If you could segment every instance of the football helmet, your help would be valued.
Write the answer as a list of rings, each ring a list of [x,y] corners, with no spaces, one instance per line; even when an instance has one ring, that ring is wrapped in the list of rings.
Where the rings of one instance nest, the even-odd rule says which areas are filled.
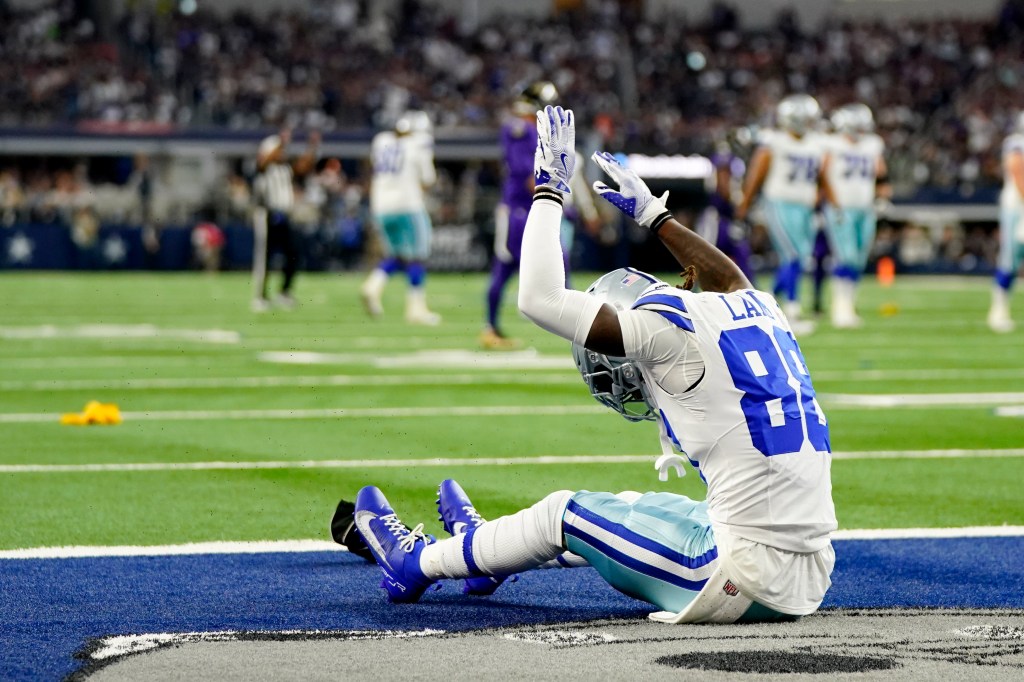
[[[588,388],[596,400],[619,413],[628,420],[633,422],[657,419],[657,410],[638,366],[625,358],[608,356],[572,343],[572,353],[576,366]],[[621,268],[608,273],[597,280],[587,289],[587,293],[619,310],[629,310],[642,293],[659,281],[650,275],[631,268]]]
[[[428,114],[423,111],[410,110],[401,115],[395,123],[395,130],[397,134],[404,135],[414,133],[431,133],[432,129],[432,123]]]
[[[839,108],[831,114],[830,121],[835,132],[848,135],[858,135],[873,132],[874,128],[874,122],[871,110],[868,106],[860,103],[853,103]]]
[[[777,106],[776,113],[777,125],[783,129],[797,135],[802,135],[816,128],[822,117],[820,106],[814,98],[805,94],[789,95],[781,100]]]
[[[518,95],[512,106],[513,112],[518,116],[534,116],[538,110],[542,109],[546,106],[555,104],[559,96],[556,86],[550,81],[542,80],[533,82]]]

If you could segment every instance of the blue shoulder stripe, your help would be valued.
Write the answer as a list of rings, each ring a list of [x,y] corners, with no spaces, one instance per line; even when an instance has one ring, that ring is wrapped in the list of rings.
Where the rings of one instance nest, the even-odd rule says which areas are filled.
[[[670,295],[655,293],[640,298],[633,304],[632,309],[646,309],[659,314],[670,322],[683,329],[690,332],[696,332],[693,323],[685,306],[680,298]]]
[[[676,296],[660,293],[653,293],[640,297],[633,305],[633,310],[649,304],[660,304],[669,306],[683,313],[687,313],[686,308],[681,299]]]
[[[625,267],[624,269],[629,272],[640,276],[653,284],[659,281],[650,276],[645,273],[630,267]]]

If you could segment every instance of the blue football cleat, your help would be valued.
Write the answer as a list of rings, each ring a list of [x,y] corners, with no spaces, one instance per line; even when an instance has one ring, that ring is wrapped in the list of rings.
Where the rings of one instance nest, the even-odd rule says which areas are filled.
[[[455,480],[447,479],[441,483],[438,489],[437,508],[442,522],[446,531],[453,536],[458,536],[485,523],[485,519],[477,512],[465,492]],[[483,596],[491,595],[508,577],[514,582],[518,576],[484,576],[475,578],[469,578],[464,581],[463,593],[472,595]]]
[[[394,603],[415,602],[435,581],[426,577],[421,570],[419,561],[423,547],[436,540],[432,537],[423,533],[423,524],[419,524],[411,530],[402,523],[380,490],[373,486],[366,486],[360,490],[356,497],[354,516],[358,530],[384,575],[381,586],[386,590],[388,601]]]

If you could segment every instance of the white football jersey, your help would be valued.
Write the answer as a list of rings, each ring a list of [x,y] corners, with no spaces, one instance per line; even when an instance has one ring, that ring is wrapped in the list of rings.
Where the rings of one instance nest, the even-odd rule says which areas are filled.
[[[371,211],[376,215],[415,213],[425,211],[423,187],[432,185],[436,179],[433,158],[433,137],[427,134],[417,133],[400,136],[389,130],[376,135],[371,144],[371,160],[373,172],[370,196]]]
[[[825,143],[824,136],[815,132],[809,132],[799,139],[787,132],[778,130],[764,130],[760,136],[760,143],[771,152],[771,164],[763,186],[763,196],[769,200],[790,202],[812,207],[817,203],[819,179],[825,151]]]
[[[845,135],[830,135],[827,139],[827,147],[830,158],[827,178],[838,203],[841,208],[863,209],[872,209],[876,195],[876,183],[878,164],[884,150],[884,141],[876,134],[865,134],[854,140]]]
[[[814,553],[830,545],[829,533],[837,528],[830,481],[831,454],[827,421],[816,397],[804,359],[787,320],[772,295],[750,289],[728,294],[687,292],[658,282],[637,299],[632,312],[619,313],[626,355],[638,363],[658,409],[663,429],[708,484],[707,500],[711,522],[734,536],[791,552]],[[704,363],[704,377],[691,388],[688,381],[673,386],[668,379],[692,374],[694,343]]]
[[[1004,166],[1004,183],[1000,198],[1000,204],[1003,209],[1010,210],[1018,210],[1024,207],[1024,198],[1018,190],[1012,177],[1006,172],[1005,163],[1011,153],[1024,153],[1024,134],[1017,133],[1009,136],[1004,140],[1002,151],[1002,158]]]

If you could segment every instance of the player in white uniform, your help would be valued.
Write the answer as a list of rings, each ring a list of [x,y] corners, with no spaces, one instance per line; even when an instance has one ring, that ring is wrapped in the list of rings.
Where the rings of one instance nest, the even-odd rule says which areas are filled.
[[[355,522],[385,574],[384,586],[391,601],[414,601],[439,578],[467,579],[466,592],[487,593],[470,581],[493,580],[534,567],[592,565],[613,587],[662,608],[650,617],[663,622],[724,622],[791,619],[817,610],[829,586],[834,557],[829,534],[837,527],[831,498],[829,428],[815,397],[808,370],[783,312],[770,295],[752,289],[744,274],[719,250],[675,221],[638,176],[602,152],[594,160],[619,184],[618,190],[596,182],[593,189],[627,215],[657,234],[704,292],[678,289],[636,270],[624,269],[605,275],[586,293],[565,289],[558,238],[563,198],[573,174],[573,112],[550,107],[538,113],[537,188],[525,231],[519,302],[521,311],[540,326],[573,342],[576,361],[594,396],[633,421],[657,420],[664,444],[672,443],[708,483],[707,501],[699,502],[671,493],[560,491],[513,515],[484,522],[461,490],[449,480],[440,485],[439,511],[452,538],[438,542],[404,526],[377,487],[367,486],[357,496]],[[681,456],[664,451],[656,464],[664,475],[686,462]]]
[[[1000,198],[1000,248],[992,295],[991,307],[988,316],[988,324],[992,330],[1001,333],[1012,331],[1015,326],[1011,316],[1009,299],[1024,253],[1024,111],[1018,115],[1014,132],[1005,139],[1002,150],[1002,160],[1004,172],[1004,183]]]
[[[370,315],[376,317],[383,314],[382,295],[389,276],[404,269],[409,282],[405,319],[412,324],[437,325],[441,317],[427,308],[424,285],[426,274],[425,264],[430,252],[432,225],[425,205],[424,190],[435,184],[436,176],[433,160],[433,140],[429,118],[424,112],[408,112],[396,122],[395,130],[378,133],[371,142],[371,159],[373,174],[370,193],[370,206],[374,221],[384,244],[385,257],[371,273],[360,289],[363,301]]]
[[[822,170],[825,151],[825,138],[816,129],[821,119],[821,110],[815,99],[807,95],[790,95],[779,103],[776,114],[778,129],[763,131],[760,140],[760,145],[752,158],[742,199],[736,210],[737,219],[744,221],[756,196],[763,194],[761,204],[769,234],[780,261],[777,273],[776,293],[785,294],[784,308],[795,329],[810,332],[811,323],[800,320],[799,285],[805,263],[810,259],[814,242],[814,211],[821,191],[828,200],[831,193]]]
[[[833,269],[831,319],[836,328],[851,328],[860,326],[861,322],[855,311],[856,288],[865,266],[875,236],[877,219],[875,204],[877,198],[888,198],[887,169],[883,156],[884,142],[875,134],[872,112],[865,104],[851,104],[838,109],[830,116],[834,134],[828,137],[828,152],[825,162],[825,173],[836,203],[825,207],[826,230],[835,263]]]

